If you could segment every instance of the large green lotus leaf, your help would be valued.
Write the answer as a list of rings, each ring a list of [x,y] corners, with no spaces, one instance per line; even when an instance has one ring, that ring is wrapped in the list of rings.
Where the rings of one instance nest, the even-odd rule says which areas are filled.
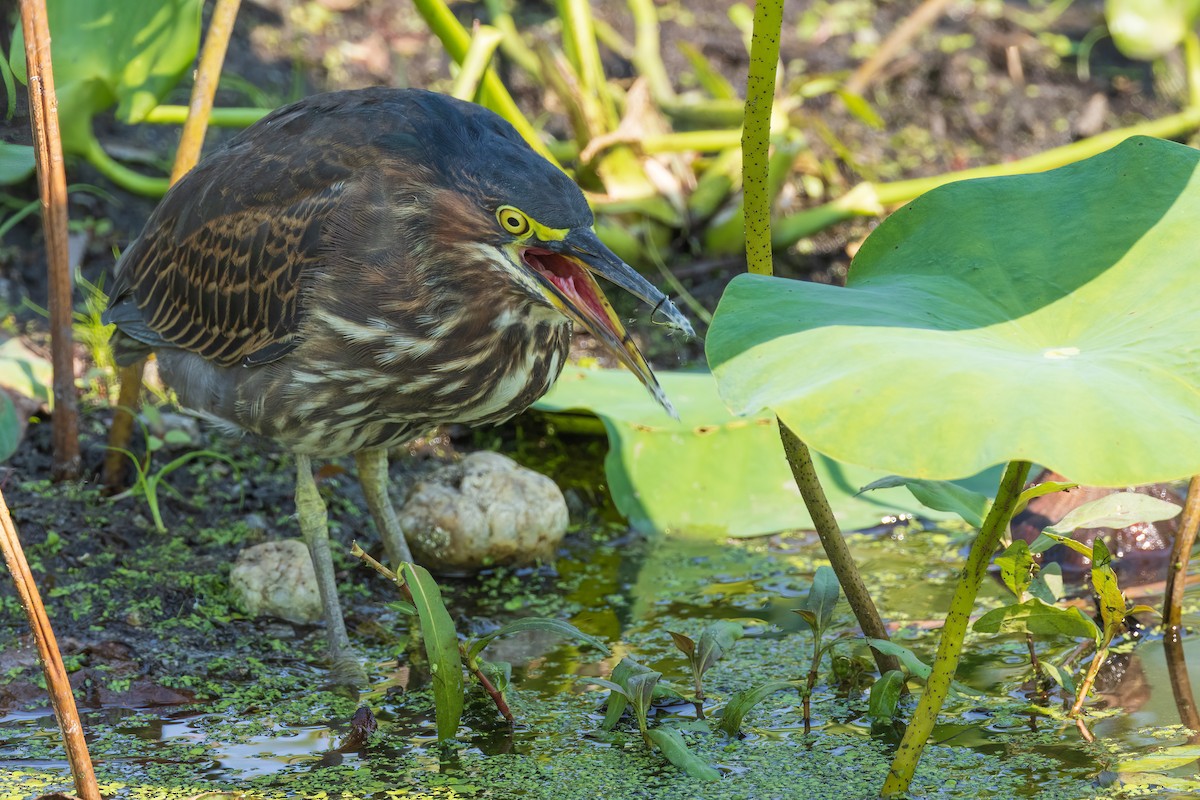
[[[534,406],[546,412],[587,411],[601,417],[611,444],[605,463],[610,492],[618,509],[636,529],[700,536],[753,536],[793,529],[811,529],[811,522],[784,456],[774,415],[764,413],[742,418],[731,415],[719,398],[712,376],[707,373],[659,373],[660,381],[682,418],[677,422],[669,418],[631,374],[623,370],[593,370],[567,366],[553,390]],[[816,466],[840,525],[847,530],[867,528],[895,515],[918,515],[930,519],[949,519],[955,516],[925,509],[902,486],[856,496],[860,488],[880,478],[882,474],[817,457]],[[972,489],[994,492],[998,473],[971,479]]]
[[[51,35],[51,49],[63,144],[68,152],[83,153],[90,138],[91,117],[115,104],[117,117],[128,124],[141,121],[176,84],[195,59],[199,47],[202,0],[47,0],[47,18]],[[22,29],[16,26],[9,62],[19,80],[27,82]]]
[[[853,261],[845,288],[756,276],[738,276],[723,296],[707,340],[708,357],[726,404],[738,414],[751,415],[770,407],[812,448],[842,461],[916,478],[950,479],[1015,459],[1033,460],[1084,484],[1120,486],[1181,478],[1200,471],[1200,294],[1195,288],[1200,264],[1200,176],[1196,175],[1200,151],[1172,143],[1137,136],[1094,158],[1041,174],[959,182],[931,191],[893,214],[868,238]]]

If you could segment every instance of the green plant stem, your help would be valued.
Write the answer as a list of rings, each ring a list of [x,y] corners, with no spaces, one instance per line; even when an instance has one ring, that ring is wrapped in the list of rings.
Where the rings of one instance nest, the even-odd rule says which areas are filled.
[[[450,94],[458,99],[469,101],[475,97],[485,72],[488,67],[495,52],[504,35],[496,28],[488,26],[478,26],[472,36],[471,43],[463,60],[458,74],[455,79]]]
[[[1001,479],[996,498],[977,537],[972,544],[967,560],[955,589],[942,631],[938,649],[926,687],[897,751],[881,792],[882,797],[899,797],[907,792],[923,749],[935,725],[937,717],[948,694],[961,654],[976,596],[994,552],[1012,518],[1031,465],[1025,461],[1013,461],[1008,464]]]
[[[480,683],[481,686],[491,699],[503,717],[510,725],[514,723],[515,719],[503,695],[491,682],[483,672],[481,668],[477,663],[473,663],[470,667],[473,674]]]
[[[271,112],[274,109],[245,107],[230,108],[213,108],[210,113],[208,123],[210,127],[223,127],[242,128],[250,126]],[[150,111],[142,121],[146,123],[172,125],[181,125],[186,122],[189,107],[180,105],[159,105]]]
[[[493,69],[489,68],[485,73],[481,82],[480,98],[483,104],[502,116],[515,128],[533,149],[559,167],[558,162],[516,104],[511,95]],[[443,0],[414,0],[414,4],[433,34],[437,37],[451,58],[461,64],[470,47],[470,36]]]
[[[1109,149],[1133,136],[1142,135],[1163,138],[1173,138],[1200,127],[1200,107],[1193,107],[1169,116],[1101,134],[1015,161],[947,173],[941,175],[877,185],[869,183],[860,184],[842,197],[830,202],[778,220],[774,227],[773,243],[776,248],[785,248],[831,225],[859,215],[873,216],[882,213],[885,207],[907,202],[939,186],[961,180],[1041,172],[1079,161]]]
[[[1197,532],[1200,527],[1200,475],[1192,477],[1178,528],[1173,545],[1164,598],[1163,617],[1166,639],[1180,640],[1182,632],[1182,606],[1191,551],[1197,537]]]
[[[1106,636],[1104,645],[1097,649],[1090,664],[1083,680],[1078,687],[1074,702],[1068,714],[1068,718],[1078,718],[1084,703],[1091,690],[1100,669],[1107,658],[1109,652],[1110,636]]]
[[[641,76],[648,82],[651,96],[659,103],[675,100],[675,92],[663,62],[661,52],[659,20],[653,0],[627,0],[635,25],[635,41],[633,62]]]
[[[597,41],[590,3],[586,0],[555,0],[563,27],[563,43],[577,71],[584,94],[583,99],[598,101],[604,131],[610,131],[616,128],[618,121],[617,112],[607,85]]]
[[[745,245],[748,268],[751,273],[769,275],[773,273],[771,221],[771,195],[769,185],[770,123],[774,98],[784,0],[760,0],[755,5],[754,22],[746,96],[744,125],[742,138]]]
[[[784,450],[794,478],[803,498],[830,564],[863,632],[866,637],[888,640],[889,636],[876,607],[863,581],[818,479],[811,455],[806,445],[780,420],[779,427]],[[881,674],[901,668],[897,657],[871,650]]]
[[[89,135],[87,141],[84,154],[88,161],[102,174],[120,187],[133,193],[151,197],[160,197],[165,194],[170,185],[169,178],[147,176],[130,169],[109,156],[94,136]]]
[[[1188,87],[1189,107],[1193,109],[1200,108],[1200,37],[1195,30],[1190,30],[1184,35],[1183,43]]]
[[[661,104],[662,111],[670,117],[675,127],[716,127],[737,128],[743,125],[744,109],[742,101],[737,99],[713,99],[704,101],[682,100]]]
[[[811,730],[811,696],[816,685],[821,655],[821,640],[820,633],[817,628],[813,628],[813,659],[807,677],[806,686],[803,699],[803,715],[804,733],[807,737]]]
[[[507,0],[485,0],[485,5],[489,12],[491,24],[501,32],[503,37],[500,43],[500,49],[506,57],[540,83],[542,79],[538,57],[521,36],[511,12],[511,2]]]

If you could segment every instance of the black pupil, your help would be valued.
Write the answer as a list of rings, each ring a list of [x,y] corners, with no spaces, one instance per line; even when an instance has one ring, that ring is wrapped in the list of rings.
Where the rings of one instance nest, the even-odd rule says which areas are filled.
[[[520,227],[520,219],[514,215],[509,215],[507,218],[507,225],[511,228],[516,228]]]

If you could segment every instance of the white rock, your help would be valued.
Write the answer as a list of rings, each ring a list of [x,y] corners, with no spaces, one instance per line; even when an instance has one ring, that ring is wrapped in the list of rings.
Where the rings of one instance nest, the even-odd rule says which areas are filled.
[[[414,484],[400,513],[400,520],[416,561],[430,570],[442,574],[462,574],[497,565],[511,565],[552,558],[566,531],[569,518],[564,496],[552,479],[520,466],[504,455],[480,450]]]
[[[323,613],[315,573],[307,546],[299,539],[285,539],[251,546],[241,551],[230,575],[231,590],[236,601],[245,613],[252,617],[270,616],[301,624],[312,624],[322,619]]]

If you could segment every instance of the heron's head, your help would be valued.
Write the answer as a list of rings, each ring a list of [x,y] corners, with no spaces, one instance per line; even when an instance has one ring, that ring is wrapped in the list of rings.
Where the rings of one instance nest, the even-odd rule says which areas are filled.
[[[505,120],[479,107],[443,98],[448,121],[429,156],[444,191],[440,223],[457,241],[465,241],[529,301],[557,310],[590,333],[604,348],[630,369],[670,413],[675,414],[646,360],[613,309],[597,278],[603,279],[646,302],[660,320],[690,336],[694,334],[688,321],[664,294],[623,261],[596,236],[592,211],[579,187],[557,167],[533,150]]]

